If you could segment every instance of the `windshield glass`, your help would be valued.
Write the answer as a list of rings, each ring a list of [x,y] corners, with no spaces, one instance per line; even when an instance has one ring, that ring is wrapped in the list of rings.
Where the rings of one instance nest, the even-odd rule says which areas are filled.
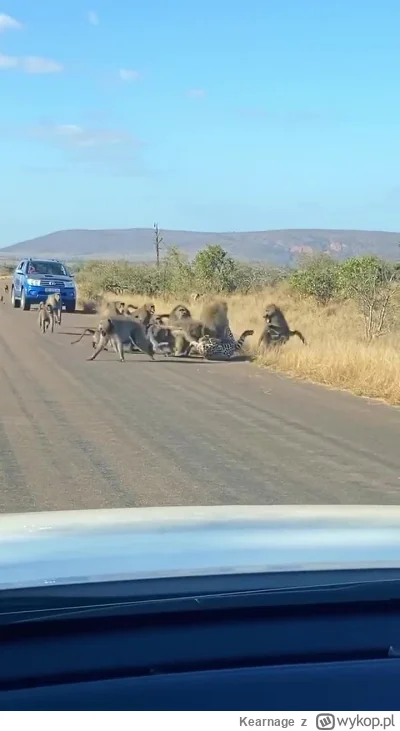
[[[400,75],[400,2],[175,0],[72,2],[10,2],[0,10],[0,514],[0,587],[20,576],[29,581],[146,572],[231,572],[313,570],[318,566],[400,565],[400,143],[396,109]],[[4,559],[7,525],[18,543]]]
[[[61,263],[57,262],[48,261],[40,260],[34,260],[29,262],[28,267],[28,274],[33,275],[37,274],[41,275],[62,276],[66,276],[68,273],[65,268]]]

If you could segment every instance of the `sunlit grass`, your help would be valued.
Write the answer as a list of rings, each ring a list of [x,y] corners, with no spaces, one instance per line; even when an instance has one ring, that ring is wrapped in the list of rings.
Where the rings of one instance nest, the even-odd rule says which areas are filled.
[[[247,340],[245,350],[256,357],[256,361],[271,370],[280,371],[301,379],[307,379],[337,388],[349,390],[359,395],[380,398],[392,404],[400,404],[400,332],[398,331],[367,344],[363,336],[363,321],[353,303],[335,303],[322,308],[310,299],[300,299],[292,295],[287,287],[283,285],[255,295],[236,295],[225,297],[229,304],[229,314],[231,326],[237,337],[246,329],[254,329],[255,334]],[[272,301],[282,308],[291,328],[301,330],[307,341],[306,347],[295,337],[285,346],[257,356],[256,349],[257,341],[263,325],[262,314],[264,306]],[[168,312],[179,300],[152,299],[158,312]],[[147,298],[131,295],[125,295],[118,298],[110,296],[106,299],[123,299],[124,303],[142,304]],[[193,303],[182,300],[190,309],[196,318],[201,312],[202,302]]]

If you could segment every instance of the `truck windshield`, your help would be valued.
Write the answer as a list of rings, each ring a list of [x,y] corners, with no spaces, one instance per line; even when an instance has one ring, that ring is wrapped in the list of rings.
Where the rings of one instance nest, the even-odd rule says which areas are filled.
[[[29,263],[28,270],[28,274],[35,274],[57,276],[68,276],[65,267],[59,262],[46,261],[42,261],[34,260]]]

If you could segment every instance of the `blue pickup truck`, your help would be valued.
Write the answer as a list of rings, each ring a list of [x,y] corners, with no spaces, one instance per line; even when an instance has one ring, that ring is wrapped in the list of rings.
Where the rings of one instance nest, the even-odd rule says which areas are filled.
[[[32,305],[38,305],[46,300],[49,294],[60,293],[62,298],[62,303],[67,312],[74,312],[76,307],[76,287],[72,275],[63,263],[54,259],[44,259],[28,258],[21,261],[14,271],[11,288],[11,300],[13,307],[28,311]]]

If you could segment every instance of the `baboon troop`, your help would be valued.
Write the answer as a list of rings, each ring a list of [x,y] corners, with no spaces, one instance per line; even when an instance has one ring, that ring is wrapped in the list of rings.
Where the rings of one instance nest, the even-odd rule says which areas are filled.
[[[230,327],[227,301],[212,300],[204,302],[198,319],[194,318],[190,310],[186,305],[179,303],[168,313],[156,314],[154,304],[146,303],[140,306],[116,302],[107,306],[106,320],[95,329],[88,327],[74,343],[79,342],[88,331],[93,335],[92,345],[95,351],[89,360],[94,360],[102,350],[106,350],[109,341],[122,362],[124,346],[146,353],[152,358],[157,354],[176,357],[200,356],[206,360],[230,360],[241,350],[246,339],[254,334],[254,329],[246,329],[236,341]],[[265,307],[263,314],[264,326],[258,340],[258,350],[283,345],[295,334],[305,346],[307,342],[300,331],[290,329],[281,308],[274,304],[270,304]],[[132,327],[132,322],[140,328]]]
[[[305,346],[306,342],[305,339],[300,331],[290,329],[281,309],[274,304],[266,305],[263,317],[265,324],[258,342],[258,350],[262,347],[267,348],[285,345],[292,336],[296,335],[302,342]]]
[[[94,361],[102,351],[107,351],[110,346],[121,362],[125,360],[124,349],[145,354],[153,361],[155,355],[178,358],[194,356],[199,356],[205,360],[231,360],[242,348],[246,339],[254,334],[254,329],[245,329],[237,340],[233,334],[230,327],[227,302],[219,299],[207,300],[204,296],[194,292],[189,299],[193,302],[203,301],[197,305],[201,315],[195,318],[187,306],[181,303],[176,304],[169,313],[158,314],[154,304],[150,302],[130,304],[120,301],[108,302],[100,310],[100,323],[95,327],[86,327],[78,338],[70,343],[77,344],[88,334],[92,335],[92,354],[87,360]],[[272,302],[265,307],[262,315],[264,323],[257,345],[258,352],[286,344],[294,335],[307,345],[305,338],[299,330],[291,330],[281,308]],[[56,293],[48,296],[46,301],[39,304],[38,322],[41,333],[54,332],[55,323],[61,327],[62,317],[62,296]],[[9,285],[5,283],[3,292],[0,296],[0,303],[5,304],[5,294],[9,292]]]

